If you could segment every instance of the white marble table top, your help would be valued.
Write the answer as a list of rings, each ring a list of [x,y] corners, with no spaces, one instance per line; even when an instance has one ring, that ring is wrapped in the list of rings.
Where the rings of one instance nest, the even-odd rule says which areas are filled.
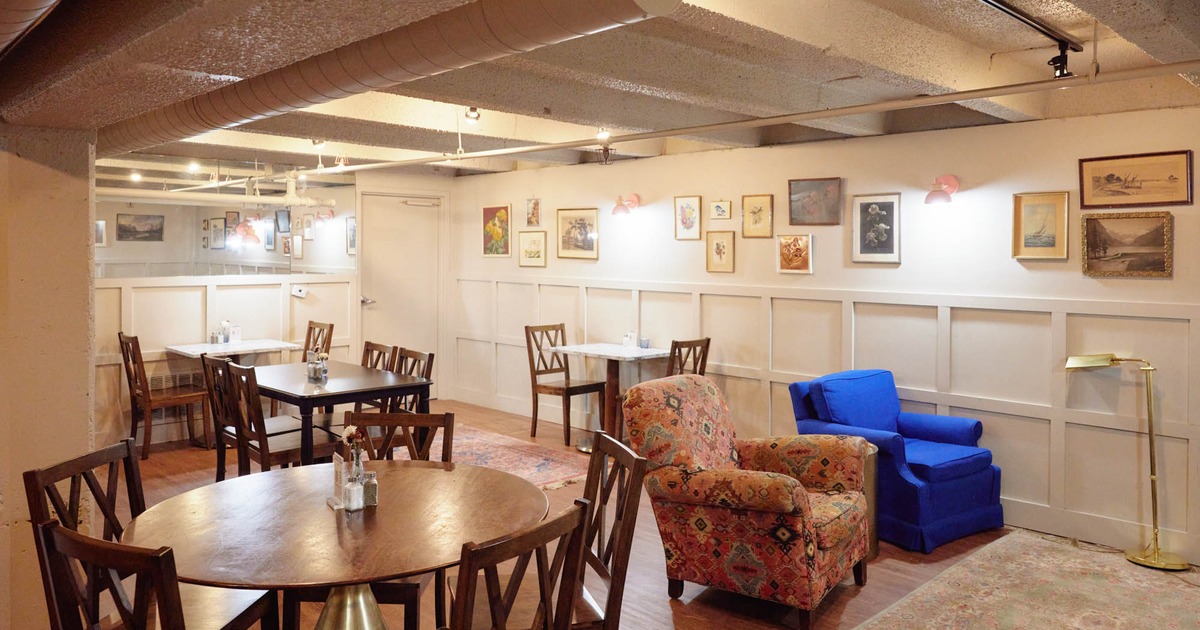
[[[240,342],[215,344],[207,343],[180,345],[170,345],[165,347],[166,351],[192,358],[199,358],[203,353],[212,356],[226,356],[300,349],[301,345],[280,340],[266,339],[258,339],[254,340],[245,340]]]
[[[634,361],[667,357],[670,353],[669,349],[653,348],[643,348],[611,343],[592,343],[584,344],[564,345],[550,348],[553,352],[620,361]]]

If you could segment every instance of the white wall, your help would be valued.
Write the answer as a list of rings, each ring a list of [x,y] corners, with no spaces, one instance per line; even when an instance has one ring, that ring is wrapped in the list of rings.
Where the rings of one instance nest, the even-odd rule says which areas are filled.
[[[672,156],[602,165],[575,166],[460,178],[453,188],[448,296],[452,333],[440,349],[443,396],[528,414],[530,397],[522,325],[565,320],[573,341],[617,341],[624,330],[637,327],[661,347],[673,338],[714,337],[708,369],[729,397],[740,435],[795,433],[786,384],[846,368],[882,367],[895,371],[906,408],[979,417],[985,424],[984,442],[1004,471],[1002,492],[1009,523],[1119,546],[1133,546],[1146,531],[1149,517],[1144,401],[1139,373],[1133,367],[1067,375],[1062,362],[1071,354],[1113,352],[1147,358],[1157,365],[1163,543],[1197,563],[1200,554],[1200,411],[1188,395],[1200,387],[1200,287],[1197,277],[1200,224],[1194,206],[1166,208],[1175,216],[1175,271],[1172,279],[1091,278],[1081,274],[1078,158],[1200,148],[1200,110],[1187,109]],[[900,265],[851,263],[849,226],[787,226],[787,179],[842,176],[845,205],[852,194],[902,193]],[[514,258],[481,257],[481,207],[511,203],[514,232],[522,230],[527,197],[541,197],[544,228],[555,241],[554,209],[600,207],[600,260],[561,260],[551,253],[547,268],[519,268]],[[1063,190],[1071,192],[1069,260],[1021,261],[1011,258],[1012,194]],[[735,274],[706,273],[703,241],[674,241],[670,208],[675,194],[735,200],[735,221],[704,221],[704,230],[737,230]],[[741,195],[773,193],[775,234],[813,233],[815,275],[776,274],[773,240],[740,237]],[[934,176],[957,174],[963,185],[952,206],[925,206],[922,201]],[[644,205],[625,218],[610,215],[617,194],[639,193]],[[645,366],[622,375],[625,381],[653,377],[662,366]],[[591,377],[601,378],[603,365],[587,365]],[[559,413],[544,399],[544,418]]]

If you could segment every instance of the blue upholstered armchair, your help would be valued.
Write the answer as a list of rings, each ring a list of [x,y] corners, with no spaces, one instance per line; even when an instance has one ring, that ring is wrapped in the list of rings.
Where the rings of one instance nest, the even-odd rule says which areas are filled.
[[[943,543],[974,533],[1003,525],[1003,512],[999,501],[1001,470],[993,464],[990,450],[976,446],[983,429],[979,420],[958,417],[902,412],[892,373],[885,370],[854,370],[827,375],[808,382],[791,383],[790,390],[799,434],[844,434],[861,436],[878,447],[877,537],[910,550],[920,550],[927,553]]]

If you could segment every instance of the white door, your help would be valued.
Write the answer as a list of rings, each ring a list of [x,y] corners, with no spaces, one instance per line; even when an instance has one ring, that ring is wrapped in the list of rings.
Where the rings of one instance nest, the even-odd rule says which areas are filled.
[[[434,353],[438,352],[439,290],[439,198],[372,194],[363,194],[360,212],[358,254],[360,258],[360,282],[363,301],[361,308],[361,328],[364,340]],[[436,381],[441,360],[435,355],[432,396],[437,397]]]

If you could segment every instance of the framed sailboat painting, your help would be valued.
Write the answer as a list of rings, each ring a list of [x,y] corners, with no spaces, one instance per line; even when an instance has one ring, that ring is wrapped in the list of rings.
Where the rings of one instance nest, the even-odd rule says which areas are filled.
[[[1068,258],[1068,224],[1069,192],[1045,192],[1043,193],[1022,193],[1014,195],[1012,256],[1016,259],[1057,259],[1064,260]]]

